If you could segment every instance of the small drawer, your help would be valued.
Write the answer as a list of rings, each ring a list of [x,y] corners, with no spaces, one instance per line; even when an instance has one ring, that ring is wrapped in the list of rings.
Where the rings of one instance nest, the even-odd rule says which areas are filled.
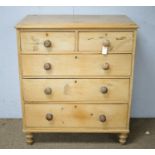
[[[127,109],[128,105],[126,104],[114,104],[116,105],[110,104],[98,104],[96,107],[96,104],[65,104],[25,104],[25,126],[31,128],[60,128],[58,127],[67,128],[85,128],[102,129],[123,129],[127,128]]]
[[[101,103],[105,102],[114,103],[127,103],[128,101],[129,87],[129,79],[23,79],[23,87],[24,101],[41,101],[62,102],[71,102],[75,101],[82,102],[90,102],[97,103],[97,102]]]
[[[87,55],[83,54],[81,55],[76,54],[78,55],[21,55],[22,63],[22,72],[23,76],[30,77],[32,76],[37,77],[61,77],[61,78],[66,76],[79,77],[100,77],[121,76],[130,76],[131,68],[131,54],[110,54],[106,56],[97,54]]]
[[[108,48],[108,53],[132,53],[133,47],[133,33],[131,32],[79,32],[79,51],[84,52],[101,52],[104,45]]]
[[[36,53],[40,53],[57,52],[62,52],[64,51],[71,52],[75,50],[75,33],[73,32],[22,32],[21,35],[21,51],[24,53],[31,53],[31,52]]]

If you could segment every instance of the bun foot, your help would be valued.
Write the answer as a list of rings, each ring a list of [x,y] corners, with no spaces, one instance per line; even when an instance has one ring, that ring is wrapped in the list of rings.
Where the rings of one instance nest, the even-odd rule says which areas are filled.
[[[32,133],[26,133],[26,142],[27,144],[32,145],[34,142],[34,138]]]
[[[123,145],[126,143],[126,138],[127,140],[128,134],[126,133],[122,133],[120,134],[119,135],[119,143]]]

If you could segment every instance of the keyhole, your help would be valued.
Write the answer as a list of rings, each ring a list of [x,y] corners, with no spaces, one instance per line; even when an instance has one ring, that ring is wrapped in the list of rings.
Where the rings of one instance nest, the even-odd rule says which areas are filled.
[[[93,116],[95,114],[91,113],[90,116]]]
[[[75,56],[75,60],[76,59],[79,57]]]

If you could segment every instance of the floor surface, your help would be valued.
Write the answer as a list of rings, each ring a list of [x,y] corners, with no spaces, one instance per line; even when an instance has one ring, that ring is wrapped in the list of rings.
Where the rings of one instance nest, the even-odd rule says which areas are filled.
[[[9,149],[15,148],[13,149],[19,148],[24,149],[29,148],[36,149],[34,148],[43,149],[80,149],[97,149],[108,148],[106,149],[115,148],[122,148],[120,149],[131,148],[135,149],[138,148],[145,148],[143,149],[151,148],[155,148],[155,119],[132,119],[131,122],[131,132],[129,135],[128,141],[126,145],[120,145],[117,141],[117,135],[115,134],[84,134],[64,133],[66,134],[60,133],[62,134],[54,133],[49,133],[35,134],[35,143],[32,145],[27,145],[25,142],[25,136],[23,132],[22,131],[22,123],[20,119],[0,119],[0,148],[11,148]],[[146,134],[146,131],[149,131],[150,134]]]

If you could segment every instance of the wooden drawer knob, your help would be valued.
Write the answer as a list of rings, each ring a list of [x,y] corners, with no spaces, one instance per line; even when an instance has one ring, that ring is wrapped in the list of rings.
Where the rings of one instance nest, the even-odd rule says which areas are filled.
[[[53,120],[53,114],[49,113],[47,113],[46,116],[46,120],[50,121]]]
[[[46,87],[48,88],[45,88],[44,92],[47,96],[48,95],[52,94],[52,89],[50,87]]]
[[[47,48],[51,47],[52,45],[51,41],[49,40],[45,40],[44,42],[44,46]]]
[[[103,41],[103,46],[106,47],[110,47],[110,41],[106,39],[106,40]]]
[[[108,88],[104,86],[100,88],[100,92],[104,94],[106,94],[108,92]]]
[[[106,120],[106,116],[102,114],[102,115],[99,116],[100,123],[101,122],[105,122]]]
[[[50,63],[45,63],[44,66],[45,71],[46,70],[50,70],[52,67]]]
[[[110,66],[109,63],[105,63],[103,66],[104,71],[105,70],[108,70]]]

